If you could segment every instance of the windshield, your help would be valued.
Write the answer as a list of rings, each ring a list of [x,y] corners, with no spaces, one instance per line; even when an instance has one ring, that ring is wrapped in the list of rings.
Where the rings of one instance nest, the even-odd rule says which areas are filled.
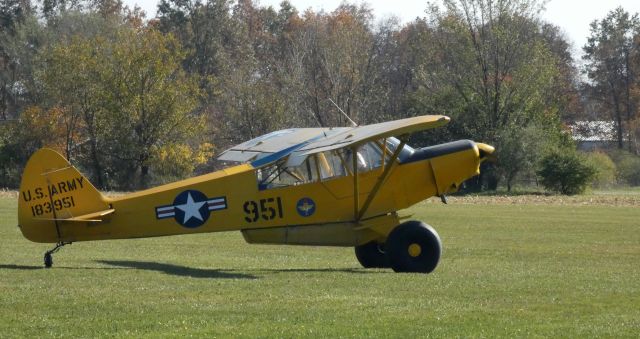
[[[415,151],[413,148],[408,145],[405,144],[398,157],[398,158],[401,163],[403,162],[412,155]],[[395,137],[391,137],[386,139],[386,143],[388,148],[392,153],[396,150],[400,143],[400,140]]]

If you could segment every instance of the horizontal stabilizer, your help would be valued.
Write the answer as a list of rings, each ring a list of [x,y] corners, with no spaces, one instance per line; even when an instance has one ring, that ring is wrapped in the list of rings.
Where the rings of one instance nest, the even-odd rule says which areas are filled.
[[[75,217],[67,218],[34,218],[40,220],[56,221],[77,222],[102,222],[103,220],[102,218],[115,212],[115,209],[110,209],[102,211],[87,214]]]

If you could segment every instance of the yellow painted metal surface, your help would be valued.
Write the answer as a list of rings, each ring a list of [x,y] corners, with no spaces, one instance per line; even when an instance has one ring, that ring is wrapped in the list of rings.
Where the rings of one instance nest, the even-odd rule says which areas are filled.
[[[356,222],[327,223],[321,224],[254,229],[243,229],[242,232],[246,241],[250,243],[277,244],[304,245],[329,246],[353,246],[367,243],[371,241],[383,241],[394,226],[398,224],[398,218],[394,213]]]
[[[26,166],[21,184],[18,216],[21,231],[27,239],[37,242],[70,242],[92,240],[150,237],[183,234],[242,230],[248,242],[352,246],[375,240],[382,241],[399,222],[395,212],[430,197],[455,191],[463,181],[479,172],[480,157],[478,146],[466,150],[405,164],[393,163],[388,175],[359,221],[354,214],[354,201],[360,209],[384,172],[382,167],[358,174],[358,198],[354,197],[354,179],[352,175],[298,185],[260,190],[255,169],[250,164],[246,164],[115,198],[104,197],[61,155],[49,149],[43,149],[35,153]]]

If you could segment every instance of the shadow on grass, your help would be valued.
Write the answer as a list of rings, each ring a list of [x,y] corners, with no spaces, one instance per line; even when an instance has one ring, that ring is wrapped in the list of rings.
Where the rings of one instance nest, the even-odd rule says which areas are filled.
[[[260,269],[248,270],[253,272],[274,273],[288,273],[292,272],[309,273],[319,272],[320,273],[324,272],[331,273],[339,273],[362,274],[381,274],[394,273],[390,270],[374,270],[359,268],[343,268],[339,269],[333,268],[289,268],[287,269]]]
[[[237,270],[228,270],[224,271],[211,269],[200,269],[177,265],[153,262],[137,261],[121,261],[99,260],[95,262],[116,267],[71,267],[59,266],[58,269],[88,270],[139,269],[161,272],[172,275],[199,278],[240,279],[257,279],[257,276],[234,272]],[[282,269],[249,269],[245,271],[257,273],[324,273],[375,274],[393,274],[394,272],[390,270],[372,270],[360,268],[284,268]],[[46,269],[42,266],[35,266],[4,264],[0,264],[0,269],[27,270],[33,270]]]
[[[213,269],[206,269],[192,268],[184,266],[154,262],[138,261],[122,261],[100,260],[96,262],[113,266],[117,266],[126,268],[135,269],[154,271],[160,272],[171,275],[198,278],[234,279],[257,279],[257,277],[252,275],[237,273],[231,273]]]
[[[42,265],[35,266],[31,265],[24,265],[4,264],[0,264],[0,269],[24,270],[37,270],[41,269],[50,270],[58,269],[73,270],[108,270],[127,269],[124,267],[85,267],[79,266],[81,267],[69,266],[57,266],[55,265],[51,268],[46,268]]]
[[[4,264],[0,264],[0,269],[4,269],[23,270],[31,270],[42,269],[45,267],[41,266],[30,266],[22,265]]]

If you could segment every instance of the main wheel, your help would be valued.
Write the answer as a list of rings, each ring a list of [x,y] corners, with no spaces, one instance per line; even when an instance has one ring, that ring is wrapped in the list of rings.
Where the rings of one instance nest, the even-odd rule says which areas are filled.
[[[391,268],[396,272],[411,272],[430,273],[435,269],[440,259],[442,246],[440,238],[437,232],[430,226],[424,223],[417,221],[409,221],[399,225],[391,231],[387,239],[386,246],[386,250],[389,260]]]
[[[384,244],[377,243],[376,240],[368,243],[355,247],[355,253],[356,257],[360,263],[364,268],[385,268],[390,267],[388,258],[384,250]]]

